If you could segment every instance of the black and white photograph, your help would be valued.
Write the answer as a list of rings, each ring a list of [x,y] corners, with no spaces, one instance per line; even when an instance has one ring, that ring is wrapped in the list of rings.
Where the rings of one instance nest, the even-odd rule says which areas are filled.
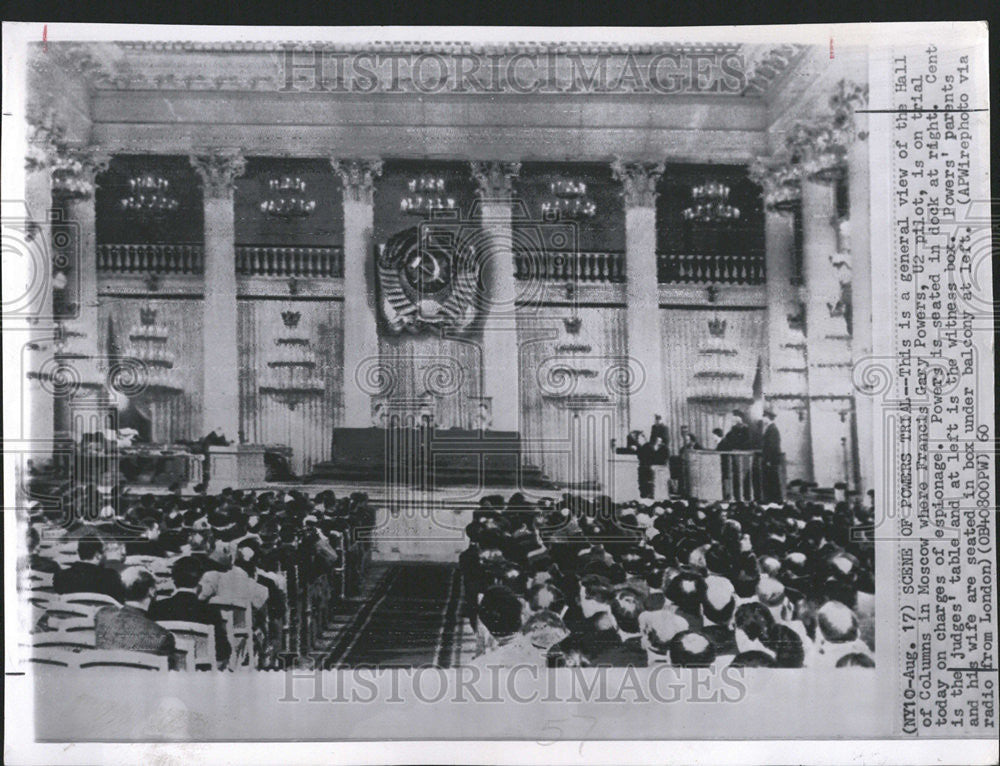
[[[949,227],[989,193],[984,28],[969,25],[954,43],[922,33],[892,39],[749,29],[611,31],[592,41],[585,30],[374,30],[329,36],[260,29],[256,38],[194,27],[87,29],[4,24],[24,58],[4,72],[4,354],[5,446],[8,682],[25,682],[38,741],[393,739],[713,739],[712,720],[730,737],[980,735],[996,723],[995,537],[992,453],[992,297],[978,229]],[[462,683],[502,706],[464,704],[461,716],[434,715],[434,703],[462,702]],[[572,709],[595,704],[592,728]],[[801,731],[782,723],[806,715]]]

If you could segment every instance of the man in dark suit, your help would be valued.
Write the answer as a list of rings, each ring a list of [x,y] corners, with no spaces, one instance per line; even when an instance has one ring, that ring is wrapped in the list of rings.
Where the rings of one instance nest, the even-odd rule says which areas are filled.
[[[40,534],[35,526],[29,527],[27,544],[28,548],[28,555],[19,559],[17,563],[17,567],[18,571],[30,570],[36,572],[53,573],[59,572],[61,568],[57,562],[38,553],[38,549],[40,544]]]
[[[765,423],[762,442],[762,476],[763,501],[769,503],[778,503],[783,502],[783,496],[781,474],[781,468],[783,456],[780,433],[776,425],[776,416],[772,409],[766,409],[763,414]]]
[[[649,441],[655,443],[656,439],[661,438],[664,445],[669,444],[668,433],[668,429],[660,414],[656,414],[654,417],[654,422],[650,428]]]
[[[642,645],[639,623],[639,616],[644,608],[644,599],[641,593],[626,586],[617,591],[611,601],[611,614],[617,626],[619,641],[608,643],[597,655],[593,664],[616,667],[632,666],[639,667],[647,667],[648,660],[646,652]]]
[[[197,586],[204,572],[198,561],[189,555],[175,561],[172,567],[172,578],[175,585],[175,592],[170,597],[153,602],[149,608],[149,618],[156,622],[167,621],[183,621],[212,626],[214,628],[216,657],[219,668],[224,667],[231,654],[231,647],[228,639],[225,622],[219,607],[198,599]]]
[[[155,589],[155,578],[148,570],[138,567],[130,567],[124,571],[121,578],[124,589],[124,607],[107,606],[100,609],[95,615],[96,648],[136,651],[171,657],[172,662],[175,649],[175,639],[171,633],[149,618],[148,611]]]
[[[718,451],[732,451],[747,450],[751,449],[751,435],[746,413],[736,408],[732,413],[736,420],[730,429],[722,439],[716,448]]]
[[[648,441],[643,443],[639,446],[637,451],[638,463],[638,480],[640,497],[652,500],[654,492],[654,478],[653,465],[656,457],[653,443]]]
[[[736,421],[717,446],[717,451],[747,451],[753,449],[752,436],[747,414],[743,410],[735,409],[732,413]],[[722,463],[722,477],[724,485],[731,486],[732,496],[742,500],[750,496],[750,489],[752,480],[750,466],[741,467],[738,458],[730,457],[724,457]]]
[[[78,560],[55,574],[53,580],[53,590],[60,595],[80,592],[105,594],[121,602],[124,597],[124,590],[121,578],[114,570],[103,566],[104,548],[102,541],[92,538],[80,538],[78,545]]]

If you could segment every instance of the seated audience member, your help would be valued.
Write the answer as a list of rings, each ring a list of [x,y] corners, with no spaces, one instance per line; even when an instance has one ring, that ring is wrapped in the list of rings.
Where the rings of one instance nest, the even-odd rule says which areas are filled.
[[[533,586],[528,593],[528,604],[532,613],[536,613],[542,610],[549,610],[561,618],[568,608],[561,589],[548,582]]]
[[[796,631],[787,625],[778,623],[769,630],[765,646],[774,654],[775,667],[784,668],[800,668],[804,665],[806,654],[802,638]]]
[[[98,610],[95,615],[96,648],[126,650],[171,656],[175,649],[175,640],[172,634],[152,620],[147,613],[155,591],[155,579],[149,571],[139,567],[130,567],[123,572],[121,580],[123,585],[124,603],[122,607],[105,606]]]
[[[146,516],[140,523],[142,528],[140,532],[140,539],[130,540],[125,543],[125,551],[127,556],[150,556],[161,557],[167,554],[166,546],[160,540],[160,523],[155,516]]]
[[[825,667],[833,667],[840,658],[847,654],[856,653],[867,653],[867,646],[860,640],[857,616],[845,605],[836,601],[829,601],[819,609],[817,616],[816,647],[816,664]]]
[[[701,633],[694,631],[686,631],[679,634],[672,639],[670,649],[670,659],[671,665],[679,667],[710,667],[715,660],[715,652],[711,641]]]
[[[102,541],[92,538],[80,538],[78,545],[78,560],[54,574],[53,585],[54,591],[61,595],[72,593],[99,593],[107,595],[121,602],[124,597],[124,591],[122,580],[117,572],[103,566],[104,558],[104,545]]]
[[[675,612],[669,609],[643,612],[639,617],[639,623],[642,636],[642,645],[647,655],[647,664],[651,665],[670,662],[671,641],[676,635],[688,631],[688,624],[686,620]]]
[[[521,631],[527,638],[532,647],[539,652],[538,660],[542,662],[552,647],[558,644],[571,634],[558,614],[547,609],[543,609],[532,614],[524,624]]]
[[[176,560],[172,566],[171,572],[176,591],[169,597],[153,602],[149,609],[149,617],[156,622],[165,621],[185,621],[214,627],[216,659],[220,667],[224,666],[230,655],[231,651],[224,618],[219,608],[198,598],[198,585],[203,573],[201,566],[193,557],[187,556]]]
[[[261,610],[267,602],[269,595],[268,588],[255,580],[256,567],[253,561],[256,552],[248,546],[242,546],[237,550],[234,565],[228,571],[207,571],[202,577],[200,583],[200,595],[203,600],[217,598],[223,602],[248,601],[256,612]],[[202,560],[198,559],[199,565]]]
[[[577,667],[591,667],[593,663],[593,658],[585,648],[583,638],[578,634],[570,633],[567,637],[550,648],[547,654],[546,661],[547,667],[552,668]]]
[[[103,566],[114,571],[120,575],[127,567],[125,562],[126,554],[126,546],[123,540],[110,539],[105,542],[105,556]]]
[[[215,541],[209,529],[192,530],[188,537],[188,554],[196,559],[206,574],[210,572],[224,572],[230,569],[228,565],[219,560],[215,553]]]
[[[774,625],[774,620],[767,608],[756,602],[741,604],[735,611],[734,622],[734,633],[737,647],[740,653],[752,651],[761,651],[773,657],[773,653],[766,644],[770,632]]]
[[[684,618],[693,629],[699,629],[702,624],[702,603],[705,591],[705,579],[699,575],[691,572],[681,572],[672,578],[664,590],[668,602],[673,604],[678,614]]]
[[[712,643],[717,657],[734,656],[738,653],[733,625],[736,607],[734,589],[729,580],[723,577],[711,575],[705,580],[706,586],[702,604],[703,624],[701,631]]]
[[[644,599],[642,594],[632,588],[624,587],[616,592],[611,601],[611,613],[617,630],[619,641],[608,645],[596,658],[597,665],[646,667],[647,663],[646,651],[643,646],[639,623],[639,616],[643,611]]]
[[[612,595],[610,582],[605,578],[599,575],[586,575],[580,580],[577,603],[567,609],[563,617],[564,621],[569,629],[574,632],[578,632],[582,630],[586,621],[596,614],[603,612],[610,612],[610,604]]]
[[[57,562],[38,553],[41,540],[40,533],[36,527],[30,525],[27,535],[27,555],[19,559],[17,563],[18,571],[30,570],[35,572],[54,573],[58,572],[61,568]]]
[[[621,639],[616,622],[610,611],[600,611],[585,620],[579,631],[584,649],[587,655],[591,660],[591,665],[610,665],[610,661],[600,662],[602,655],[606,655],[621,644]]]
[[[875,661],[869,654],[863,653],[850,653],[842,656],[836,663],[836,668],[852,668],[856,667],[865,668],[875,668]]]
[[[758,651],[750,651],[737,654],[730,663],[729,667],[740,668],[750,668],[765,667],[770,668],[775,667],[775,662],[773,656],[769,653]]]
[[[539,654],[521,632],[522,602],[509,588],[501,585],[493,585],[486,590],[478,606],[478,613],[481,626],[488,632],[490,641],[483,654],[472,661],[478,667],[505,666],[519,662],[536,663]]]

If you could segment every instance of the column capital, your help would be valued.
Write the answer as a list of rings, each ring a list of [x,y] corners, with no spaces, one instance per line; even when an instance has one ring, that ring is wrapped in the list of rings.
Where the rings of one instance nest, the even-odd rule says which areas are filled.
[[[53,194],[80,200],[92,198],[96,184],[96,177],[107,170],[111,160],[111,154],[103,151],[95,146],[82,146],[76,147],[62,148],[54,152],[47,154],[43,162],[33,164],[29,163],[29,170],[43,171],[48,170],[50,174],[51,189]]]
[[[471,161],[470,165],[472,179],[477,183],[477,192],[482,199],[509,199],[512,191],[512,181],[520,175],[521,162],[491,161]]]
[[[202,180],[204,194],[206,198],[227,198],[231,197],[235,184],[235,180],[245,172],[246,160],[240,151],[208,151],[191,154],[189,158],[192,166]]]
[[[374,180],[381,175],[383,168],[383,161],[379,159],[363,160],[347,160],[331,159],[331,166],[335,172],[339,174],[343,184],[344,198],[357,202],[373,203]]]
[[[656,188],[659,180],[665,169],[665,162],[625,161],[617,157],[611,164],[612,171],[614,178],[623,184],[623,191],[626,207],[653,207],[658,193]]]

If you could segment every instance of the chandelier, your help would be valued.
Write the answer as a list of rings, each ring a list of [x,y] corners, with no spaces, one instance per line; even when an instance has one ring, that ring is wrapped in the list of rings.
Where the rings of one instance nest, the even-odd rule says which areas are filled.
[[[259,207],[262,214],[281,219],[287,222],[295,218],[305,218],[311,215],[316,209],[316,200],[305,198],[306,182],[299,177],[284,176],[269,179],[267,183],[267,190],[268,196],[261,202]]]
[[[157,312],[153,308],[140,308],[140,321],[130,329],[128,337],[130,343],[124,355],[141,363],[145,373],[145,390],[154,395],[165,395],[181,393],[182,388],[177,379],[177,372],[174,368],[175,356],[168,348],[169,333],[166,326],[157,322]]]
[[[596,215],[596,205],[587,195],[587,186],[585,182],[569,180],[561,180],[550,183],[550,189],[551,199],[542,202],[541,209],[543,217],[575,220],[590,219]]]
[[[178,200],[170,194],[170,183],[166,178],[152,173],[148,173],[134,177],[129,180],[129,194],[120,200],[120,205],[123,211],[132,215],[145,218],[160,218],[176,211],[179,206]]]
[[[709,181],[703,184],[692,186],[691,193],[693,204],[681,211],[685,220],[701,223],[716,223],[731,222],[740,219],[740,209],[728,203],[730,187],[723,183],[716,181]]]
[[[456,200],[446,195],[446,183],[443,176],[428,174],[423,174],[408,180],[407,185],[408,194],[404,195],[400,202],[400,210],[403,214],[418,216],[430,216],[439,212],[455,210]]]

